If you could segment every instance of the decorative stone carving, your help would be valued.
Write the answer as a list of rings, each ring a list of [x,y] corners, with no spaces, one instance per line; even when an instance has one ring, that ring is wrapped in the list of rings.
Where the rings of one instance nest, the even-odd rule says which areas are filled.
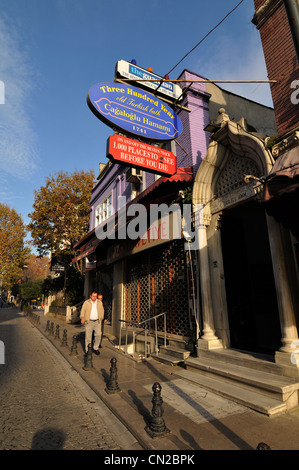
[[[299,145],[299,131],[296,131],[289,136],[284,139],[280,142],[272,147],[272,153],[273,157],[277,158],[278,156],[286,151],[291,149]]]

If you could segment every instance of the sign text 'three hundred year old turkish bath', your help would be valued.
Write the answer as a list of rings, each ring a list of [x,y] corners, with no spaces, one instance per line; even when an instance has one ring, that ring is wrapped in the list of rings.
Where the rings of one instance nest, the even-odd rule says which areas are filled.
[[[172,109],[154,95],[141,89],[124,84],[112,83],[100,83],[93,86],[89,91],[87,99],[88,105],[93,113],[101,120],[110,127],[119,129],[128,133],[153,141],[165,141],[175,139],[182,131],[182,124],[179,118]]]

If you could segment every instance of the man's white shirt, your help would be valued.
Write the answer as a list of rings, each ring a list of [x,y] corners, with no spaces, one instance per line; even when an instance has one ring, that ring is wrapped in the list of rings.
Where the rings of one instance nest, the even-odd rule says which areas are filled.
[[[91,301],[92,307],[90,315],[90,320],[98,320],[97,302],[98,301],[92,302],[94,301]]]

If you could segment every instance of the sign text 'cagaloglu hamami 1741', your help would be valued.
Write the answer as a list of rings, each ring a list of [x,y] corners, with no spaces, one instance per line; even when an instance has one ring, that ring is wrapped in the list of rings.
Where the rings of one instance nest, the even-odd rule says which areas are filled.
[[[130,139],[126,137],[116,134],[108,138],[107,156],[112,160],[127,166],[140,167],[147,171],[167,175],[172,175],[176,173],[177,167],[176,158],[174,154],[170,151],[153,146],[146,143]]]
[[[154,95],[141,89],[123,84],[113,83],[100,83],[91,87],[88,94],[87,101],[88,105],[93,113],[101,120],[110,127],[119,129],[124,132],[138,136],[153,141],[163,141],[172,140],[178,137],[182,131],[182,124],[179,118],[172,109]]]

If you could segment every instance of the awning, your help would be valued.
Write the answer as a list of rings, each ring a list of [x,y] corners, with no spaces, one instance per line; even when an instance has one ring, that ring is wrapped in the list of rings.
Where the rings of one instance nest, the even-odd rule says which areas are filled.
[[[277,198],[287,193],[289,193],[299,188],[299,146],[286,152],[279,157],[274,164],[272,169],[266,179],[264,190],[264,202],[268,201],[272,198]]]
[[[284,153],[277,159],[265,181],[264,188],[263,204],[267,213],[275,218],[275,220],[287,228],[291,230],[293,234],[297,237],[299,236],[299,156],[299,146]]]
[[[193,180],[193,171],[192,167],[178,167],[176,173],[170,177],[164,176],[161,177],[150,186],[137,196],[131,203],[136,203],[147,196],[150,193],[154,191],[163,184],[163,185],[172,186],[176,183],[191,183]]]
[[[72,260],[72,263],[74,263],[82,259],[87,257],[96,251],[96,247],[97,246],[93,247],[81,252],[79,255]]]
[[[156,181],[131,201],[127,203],[127,207],[132,204],[137,203],[141,201],[146,198],[150,194],[154,196],[161,190],[161,186],[163,183],[163,192],[168,195],[169,191],[169,188],[172,187],[176,188],[177,184],[179,183],[185,186],[193,181],[193,171],[192,167],[179,167],[174,175],[169,177],[163,176]],[[95,229],[93,229],[74,245],[74,248],[81,248],[81,254],[74,258],[72,262],[77,261],[91,253],[85,255],[82,251],[84,249],[84,245],[89,246],[90,242],[93,242],[97,244],[101,242],[96,237]],[[117,225],[115,227],[117,230]]]

